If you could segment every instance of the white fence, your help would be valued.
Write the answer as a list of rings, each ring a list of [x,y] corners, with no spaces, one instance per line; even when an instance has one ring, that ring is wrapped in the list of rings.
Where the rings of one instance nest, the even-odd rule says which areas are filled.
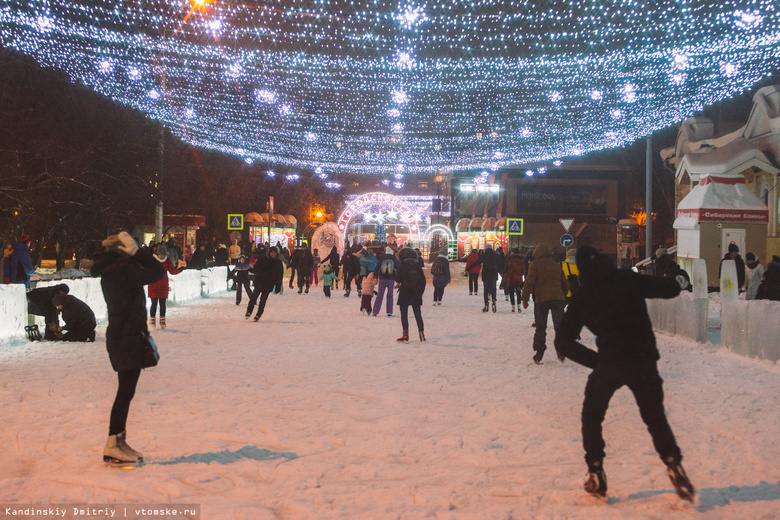
[[[707,342],[707,319],[710,301],[706,298],[694,298],[693,293],[683,292],[677,297],[669,300],[661,299],[647,299],[648,310],[654,329],[663,333],[684,337],[702,343]]]
[[[0,285],[0,346],[26,341],[24,327],[29,324],[37,324],[43,334],[44,318],[28,314],[25,285],[17,284],[10,285]],[[227,291],[227,281],[228,267],[221,266],[202,270],[185,270],[177,275],[169,276],[170,291],[168,303],[174,305],[181,304]],[[70,294],[87,303],[94,312],[98,323],[105,323],[107,316],[107,309],[100,284],[100,278],[83,278],[38,282],[37,288],[65,283],[69,286]]]
[[[723,304],[722,311],[721,340],[723,346],[741,355],[770,360],[776,362],[780,359],[780,302],[764,300],[738,300],[730,303]]]

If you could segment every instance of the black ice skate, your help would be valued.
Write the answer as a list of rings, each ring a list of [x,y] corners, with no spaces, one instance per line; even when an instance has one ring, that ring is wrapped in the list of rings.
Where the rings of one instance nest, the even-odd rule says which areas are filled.
[[[492,303],[492,312],[495,313],[497,312],[496,300],[495,302],[495,299]]]
[[[25,331],[29,340],[32,341],[40,341],[43,339],[38,327],[38,325],[29,325],[25,327]]]
[[[689,502],[694,502],[695,490],[688,478],[683,468],[679,462],[668,461],[666,462],[668,475],[677,493],[680,498]]]
[[[533,361],[538,365],[542,365],[543,351],[537,351],[537,352],[533,357]]]
[[[487,313],[489,309],[489,307],[487,303],[486,303],[483,309],[482,310],[483,313]]]
[[[606,476],[602,468],[595,472],[589,472],[583,486],[585,491],[598,498],[604,500],[607,498],[607,483]]]

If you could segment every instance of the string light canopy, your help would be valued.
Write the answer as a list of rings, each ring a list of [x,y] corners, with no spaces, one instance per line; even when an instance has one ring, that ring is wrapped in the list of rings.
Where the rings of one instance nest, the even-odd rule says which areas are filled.
[[[722,99],[744,91],[780,68],[780,8],[775,0],[611,0],[471,0],[461,1],[409,0],[143,0],[1,0],[0,33],[4,47],[17,50],[116,101],[142,111],[191,144],[239,156],[249,163],[261,161],[328,172],[404,175],[445,170],[492,169],[511,164],[539,163],[622,145],[677,122]]]

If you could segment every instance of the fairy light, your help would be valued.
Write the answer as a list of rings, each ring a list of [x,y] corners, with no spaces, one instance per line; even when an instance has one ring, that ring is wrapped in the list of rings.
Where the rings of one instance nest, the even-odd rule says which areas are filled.
[[[494,165],[537,164],[624,144],[675,123],[720,100],[740,94],[780,69],[780,11],[775,0],[701,0],[642,2],[634,0],[554,2],[550,0],[356,0],[341,2],[290,0],[264,9],[251,2],[145,0],[141,2],[10,0],[0,8],[0,36],[4,48],[16,50],[115,101],[142,112],[193,145],[287,167],[393,176],[396,164],[405,164],[405,175],[446,170],[495,170]]]

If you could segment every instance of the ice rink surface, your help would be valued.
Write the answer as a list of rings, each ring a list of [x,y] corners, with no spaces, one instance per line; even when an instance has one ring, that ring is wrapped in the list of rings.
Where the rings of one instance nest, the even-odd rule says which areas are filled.
[[[460,276],[446,290],[442,307],[431,306],[432,288],[428,284],[423,309],[427,342],[421,344],[412,318],[409,344],[395,342],[402,332],[397,306],[393,318],[361,316],[355,290],[348,299],[339,290],[327,301],[320,286],[301,296],[287,288],[282,296],[271,296],[261,322],[246,321],[233,293],[168,309],[168,329],[154,334],[162,354],[159,367],[143,371],[128,422],[128,443],[146,456],[147,464],[130,472],[104,466],[101,456],[117,381],[105,351],[105,326],[100,326],[95,344],[32,343],[0,350],[0,502],[32,504],[200,504],[203,520],[324,519],[646,519],[695,518],[744,520],[780,518],[780,366],[738,356],[716,346],[658,335],[667,413],[684,455],[683,463],[699,495],[697,505],[686,505],[676,497],[628,389],[620,389],[613,399],[604,424],[610,503],[602,504],[581,491],[585,471],[580,430],[580,409],[588,370],[569,361],[561,365],[550,349],[541,367],[532,363],[532,309],[514,315],[499,292],[498,313],[481,313],[482,295],[470,297]],[[585,331],[583,341],[592,346],[594,338]]]

